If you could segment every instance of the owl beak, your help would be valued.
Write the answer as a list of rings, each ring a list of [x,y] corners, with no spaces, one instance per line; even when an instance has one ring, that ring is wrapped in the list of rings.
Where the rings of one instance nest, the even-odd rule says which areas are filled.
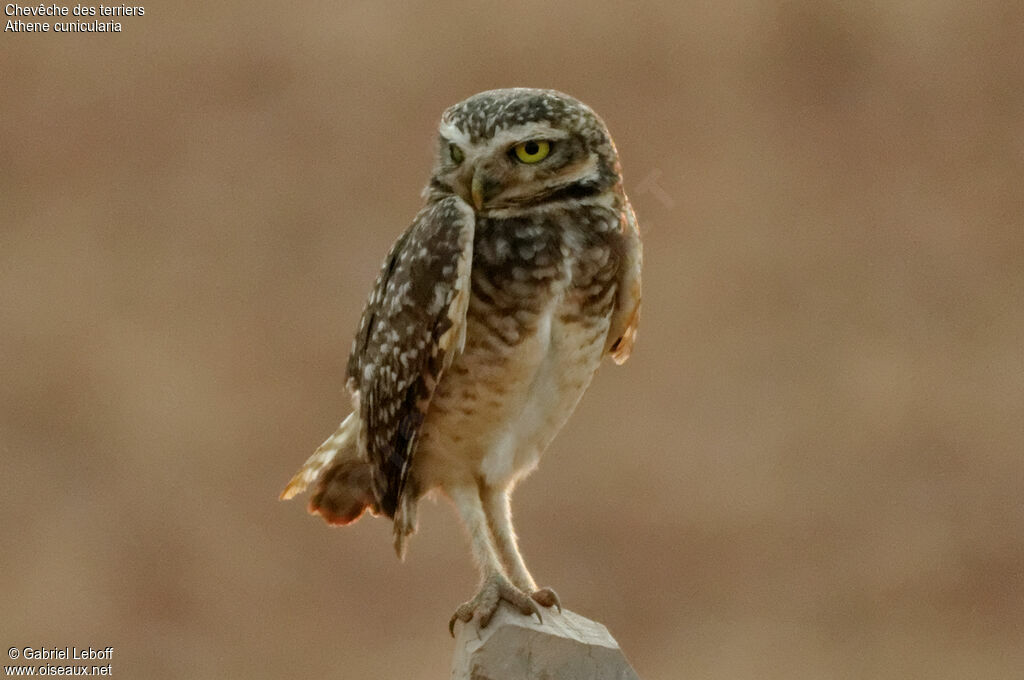
[[[473,202],[477,210],[478,211],[482,210],[484,202],[484,183],[480,172],[476,172],[472,178],[471,187],[471,194]]]
[[[470,186],[472,199],[477,211],[482,210],[487,201],[495,197],[500,191],[501,187],[500,182],[496,181],[490,176],[485,168],[476,168],[473,175]]]

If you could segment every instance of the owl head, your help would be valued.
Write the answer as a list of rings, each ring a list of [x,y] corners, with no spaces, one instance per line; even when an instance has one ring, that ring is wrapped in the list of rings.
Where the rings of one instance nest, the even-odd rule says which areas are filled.
[[[615,148],[603,122],[590,108],[572,97],[553,90],[510,88],[479,93],[447,109],[441,118],[437,159],[431,181],[426,190],[427,196],[460,195],[479,212],[512,209],[552,202],[603,195],[619,181],[619,166]]]

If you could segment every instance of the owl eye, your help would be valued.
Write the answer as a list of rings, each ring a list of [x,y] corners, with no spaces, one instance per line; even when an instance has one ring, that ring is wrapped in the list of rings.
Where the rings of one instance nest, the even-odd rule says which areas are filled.
[[[523,163],[530,164],[536,163],[547,157],[550,151],[550,142],[542,140],[531,140],[518,144],[513,148],[513,152],[516,158]]]
[[[456,164],[461,163],[464,159],[464,153],[460,147],[453,143],[449,143],[449,154],[452,161]]]

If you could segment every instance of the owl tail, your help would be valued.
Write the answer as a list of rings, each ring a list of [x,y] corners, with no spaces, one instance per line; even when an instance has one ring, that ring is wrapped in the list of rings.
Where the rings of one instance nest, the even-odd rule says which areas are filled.
[[[343,525],[351,523],[358,519],[367,508],[376,513],[376,502],[372,489],[372,466],[366,461],[360,460],[357,455],[358,416],[353,412],[339,426],[335,433],[319,447],[290,481],[280,496],[280,500],[287,500],[304,491],[313,483],[317,485],[308,507],[310,514],[319,514],[331,525]]]

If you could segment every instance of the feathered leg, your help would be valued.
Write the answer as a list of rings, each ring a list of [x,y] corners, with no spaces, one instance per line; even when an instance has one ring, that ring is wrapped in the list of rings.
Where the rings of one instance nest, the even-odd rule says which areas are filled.
[[[511,582],[504,571],[489,528],[488,521],[481,499],[481,490],[474,484],[446,489],[469,533],[473,552],[481,573],[481,586],[476,595],[457,609],[448,623],[453,636],[455,620],[468,622],[479,612],[479,625],[484,628],[488,625],[501,600],[505,600],[525,615],[535,614],[542,622],[542,617],[535,601]]]
[[[499,554],[512,581],[517,587],[530,594],[535,601],[547,607],[556,606],[561,611],[560,601],[555,591],[549,588],[538,588],[527,568],[517,545],[517,540],[512,521],[510,503],[510,488],[501,488],[483,487],[482,498],[484,511]]]

